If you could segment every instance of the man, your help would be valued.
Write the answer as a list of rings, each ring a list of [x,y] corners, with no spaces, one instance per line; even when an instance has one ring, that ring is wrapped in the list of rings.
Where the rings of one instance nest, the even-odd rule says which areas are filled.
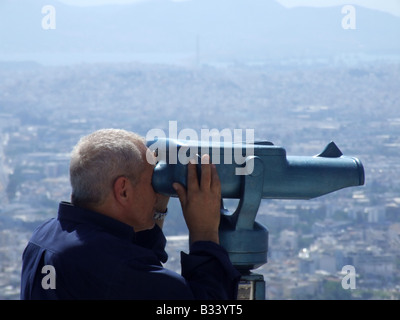
[[[143,138],[133,133],[116,129],[102,129],[82,138],[72,151],[70,166],[70,179],[72,188],[71,203],[61,202],[57,218],[51,219],[36,229],[24,251],[21,282],[21,299],[232,299],[236,299],[239,274],[232,265],[226,252],[219,244],[218,234],[221,187],[215,166],[209,163],[209,156],[203,156],[200,183],[194,165],[189,163],[187,189],[175,182],[173,186],[177,192],[189,232],[190,254],[181,253],[182,276],[162,267],[168,258],[165,249],[166,240],[161,230],[169,198],[155,193],[151,184],[154,166],[146,160],[147,147]]]

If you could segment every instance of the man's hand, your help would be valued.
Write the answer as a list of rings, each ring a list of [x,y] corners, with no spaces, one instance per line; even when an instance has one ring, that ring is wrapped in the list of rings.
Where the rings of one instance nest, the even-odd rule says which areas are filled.
[[[193,163],[188,164],[188,173],[187,190],[180,184],[174,182],[173,186],[177,193],[182,207],[183,213],[189,232],[190,244],[199,241],[212,241],[219,244],[218,230],[220,221],[221,189],[220,180],[215,165],[209,163],[210,160],[209,155],[203,155],[201,159],[201,180],[199,184],[196,169],[196,165]]]

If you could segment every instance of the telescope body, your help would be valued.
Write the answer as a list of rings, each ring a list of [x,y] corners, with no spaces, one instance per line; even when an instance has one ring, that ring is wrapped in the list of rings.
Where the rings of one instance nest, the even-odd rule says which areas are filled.
[[[187,173],[187,162],[190,157],[194,157],[200,162],[199,158],[194,155],[209,154],[211,163],[215,163],[221,183],[221,190],[222,198],[229,199],[240,199],[242,194],[244,176],[258,174],[255,170],[260,170],[254,166],[254,162],[261,162],[264,176],[262,190],[262,199],[308,199],[315,198],[346,187],[364,185],[364,170],[361,162],[358,158],[344,156],[332,141],[323,152],[315,156],[287,156],[284,148],[276,146],[269,142],[257,142],[253,144],[237,143],[214,143],[198,141],[183,141],[163,139],[155,141],[148,142],[148,146],[157,146],[159,161],[153,173],[152,184],[155,191],[165,195],[176,197],[176,193],[172,186],[172,182],[179,182],[186,187]],[[182,155],[180,160],[178,155]]]

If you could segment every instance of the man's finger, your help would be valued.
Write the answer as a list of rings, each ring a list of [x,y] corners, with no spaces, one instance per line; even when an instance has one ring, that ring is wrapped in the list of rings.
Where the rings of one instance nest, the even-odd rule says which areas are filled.
[[[209,189],[211,185],[211,171],[210,158],[208,154],[206,154],[202,156],[201,161],[201,178],[200,187],[203,189]]]
[[[221,193],[221,186],[219,177],[215,164],[212,164],[211,167],[211,188],[213,192],[216,192]]]
[[[188,167],[187,184],[188,190],[192,190],[194,191],[199,189],[199,184],[197,174],[195,161],[191,159],[189,165],[188,163]]]
[[[181,203],[182,209],[185,208],[186,204],[187,194],[186,196],[186,191],[184,187],[178,183],[173,183],[173,187],[177,193],[179,199]]]

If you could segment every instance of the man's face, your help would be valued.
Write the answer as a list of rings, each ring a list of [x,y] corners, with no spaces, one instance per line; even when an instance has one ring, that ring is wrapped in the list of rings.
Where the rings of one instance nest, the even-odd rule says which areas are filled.
[[[133,194],[132,209],[133,214],[135,217],[135,226],[134,228],[136,232],[139,231],[153,228],[155,223],[154,219],[155,207],[157,196],[152,186],[152,178],[154,167],[155,166],[145,161],[144,165],[144,169],[141,175],[137,184],[131,188],[133,188],[132,196]],[[147,148],[143,150],[146,152]]]

